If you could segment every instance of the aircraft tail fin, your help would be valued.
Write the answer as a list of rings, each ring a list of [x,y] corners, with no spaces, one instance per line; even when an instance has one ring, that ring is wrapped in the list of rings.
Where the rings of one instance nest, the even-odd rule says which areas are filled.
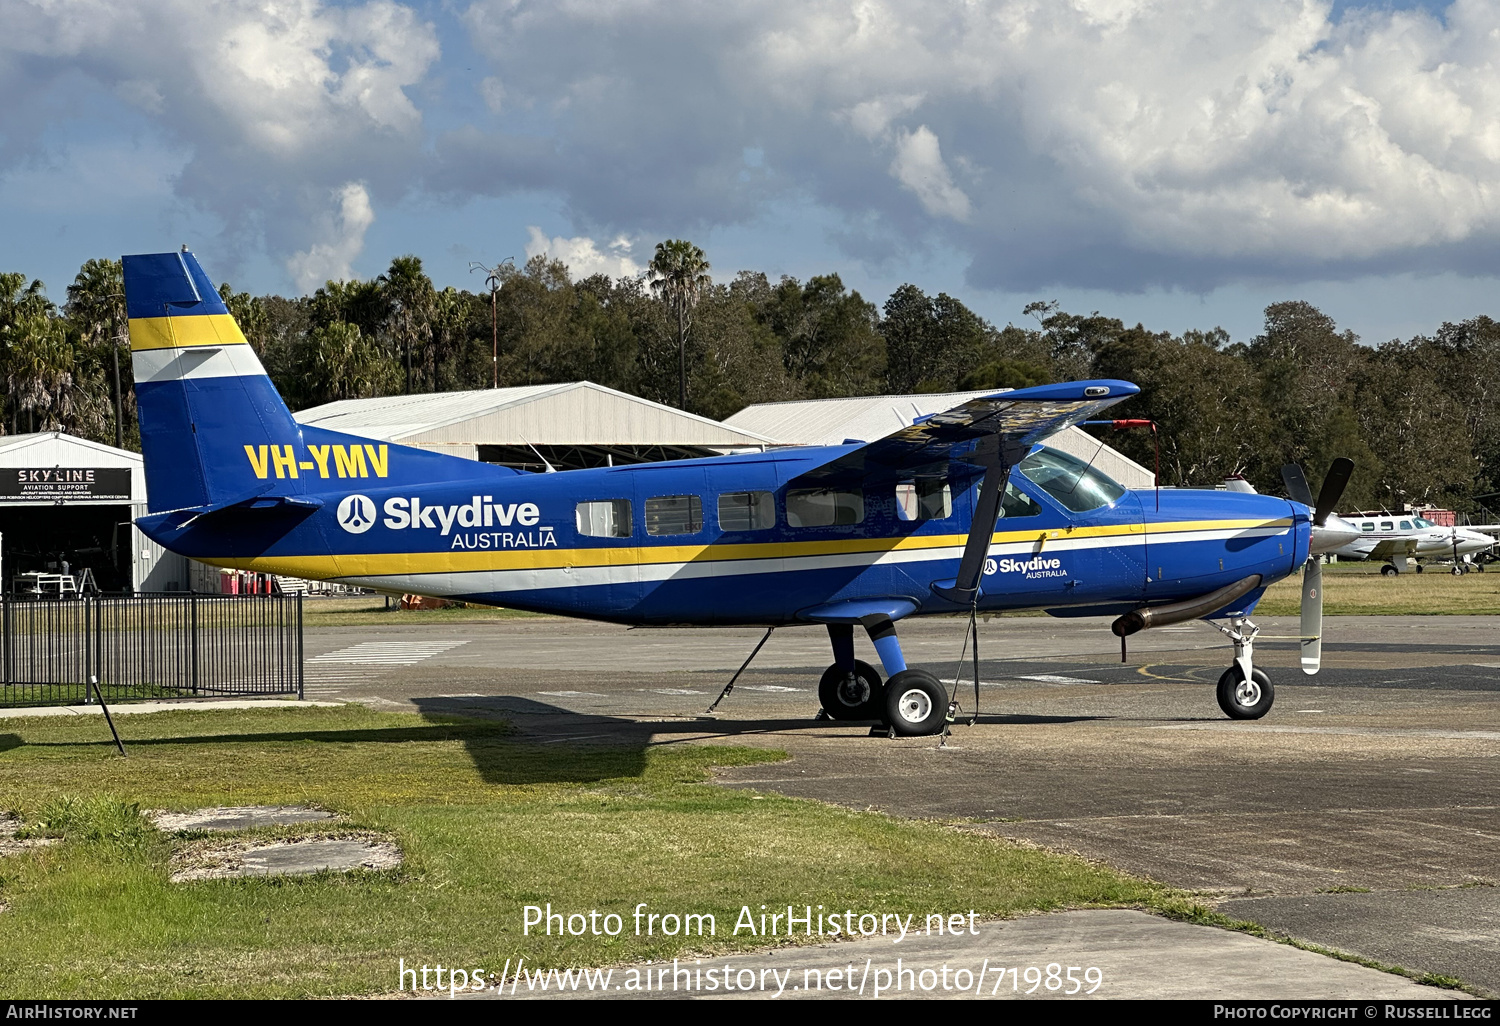
[[[122,257],[135,385],[150,511],[209,507],[240,500],[258,490],[302,491],[290,480],[298,477],[297,453],[301,448],[301,431],[248,342],[194,256],[185,251]],[[247,456],[251,465],[269,463],[264,474],[246,475]]]

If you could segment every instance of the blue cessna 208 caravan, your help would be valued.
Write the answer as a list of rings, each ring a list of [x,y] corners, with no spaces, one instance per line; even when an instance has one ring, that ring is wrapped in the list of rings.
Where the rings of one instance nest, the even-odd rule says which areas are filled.
[[[1126,381],[1098,380],[1025,388],[975,399],[870,442],[537,475],[297,424],[198,262],[185,250],[122,258],[150,512],[137,525],[161,545],[205,563],[636,625],[826,625],[834,657],[818,689],[823,708],[834,720],[884,720],[897,735],[936,734],[954,714],[945,687],[932,673],[906,666],[895,627],[905,616],[1042,608],[1057,616],[1114,615],[1117,635],[1196,618],[1224,621],[1236,655],[1218,684],[1218,701],[1231,718],[1259,718],[1273,703],[1272,683],[1251,663],[1256,628],[1248,617],[1267,586],[1305,565],[1302,667],[1316,673],[1320,659],[1321,591],[1318,555],[1358,534],[1331,514],[1352,466],[1337,460],[1316,503],[1295,466],[1285,476],[1295,502],[1258,494],[1182,490],[1131,492],[1082,461],[1039,444],[1048,435],[1091,418],[1139,391]],[[867,631],[887,677],[855,658],[854,627]]]

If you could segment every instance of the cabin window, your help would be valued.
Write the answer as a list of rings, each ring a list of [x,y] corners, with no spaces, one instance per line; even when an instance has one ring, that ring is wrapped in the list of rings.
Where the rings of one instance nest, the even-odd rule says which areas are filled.
[[[789,489],[786,496],[787,525],[793,527],[810,527],[860,524],[864,519],[864,504],[862,491],[856,490],[822,489]]]
[[[1412,529],[1412,522],[1404,520],[1400,522],[1400,529],[1404,531]]]
[[[696,495],[678,495],[647,498],[645,505],[645,523],[647,534],[654,536],[691,534],[701,531],[703,525],[701,498]]]
[[[1098,470],[1071,455],[1053,449],[1041,448],[1020,463],[1017,469],[1067,509],[1073,512],[1085,512],[1113,503],[1125,493],[1126,489]]]
[[[577,532],[582,536],[623,538],[630,537],[632,532],[630,501],[625,499],[584,501],[577,504],[575,512]]]
[[[905,521],[922,521],[930,519],[944,519],[952,514],[951,489],[946,479],[936,478],[922,478],[897,482],[895,490],[897,514],[899,519]]]
[[[773,492],[763,491],[725,493],[718,496],[718,515],[720,528],[725,532],[763,530],[773,528],[777,522]]]
[[[1380,531],[1390,531],[1394,530],[1393,522],[1380,522]]]
[[[1373,522],[1363,522],[1361,525],[1361,530],[1365,532],[1372,532],[1375,530],[1375,526]]]
[[[1000,519],[1015,519],[1040,515],[1041,509],[1034,499],[1017,489],[1013,483],[1008,481],[1002,501],[1000,511]]]

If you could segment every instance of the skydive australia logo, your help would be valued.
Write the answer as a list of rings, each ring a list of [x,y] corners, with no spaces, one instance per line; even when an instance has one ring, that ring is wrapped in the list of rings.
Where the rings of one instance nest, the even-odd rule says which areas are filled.
[[[420,497],[390,497],[384,503],[382,525],[391,530],[422,529],[437,529],[442,537],[452,536],[451,549],[498,549],[556,547],[557,543],[553,527],[539,524],[541,511],[535,503],[495,503],[492,496],[474,495],[468,503],[443,505],[425,504]],[[502,531],[463,531],[452,535],[455,526],[461,529],[480,528],[522,528]]]
[[[990,559],[986,560],[984,570],[985,574],[1003,573],[1001,574],[1020,573],[1028,579],[1034,579],[1050,577],[1068,577],[1067,571],[1062,568],[1062,561],[1057,558],[1043,558],[1038,556],[1027,560],[1020,560],[1007,558],[998,560]]]
[[[351,494],[343,499],[337,508],[336,517],[341,528],[350,534],[361,534],[367,531],[375,524],[376,510],[374,502],[366,496],[358,494]]]

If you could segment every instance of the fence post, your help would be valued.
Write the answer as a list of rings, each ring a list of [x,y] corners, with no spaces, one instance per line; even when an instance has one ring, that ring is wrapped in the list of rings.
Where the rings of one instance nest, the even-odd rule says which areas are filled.
[[[199,692],[199,671],[197,617],[197,605],[196,592],[190,592],[190,633],[191,681],[192,693],[196,696]]]
[[[295,662],[298,699],[304,701],[304,642],[303,619],[303,594],[299,592],[296,596],[296,641]]]
[[[91,681],[97,686],[97,679],[94,673],[92,655],[93,655],[91,642],[93,633],[92,616],[93,608],[92,597],[83,597],[83,629],[81,638],[82,658],[85,681]],[[85,695],[85,704],[91,704],[93,699],[86,686]]]
[[[0,605],[3,605],[3,622],[4,664],[5,684],[14,683],[13,676],[12,603],[9,595],[0,594]]]

